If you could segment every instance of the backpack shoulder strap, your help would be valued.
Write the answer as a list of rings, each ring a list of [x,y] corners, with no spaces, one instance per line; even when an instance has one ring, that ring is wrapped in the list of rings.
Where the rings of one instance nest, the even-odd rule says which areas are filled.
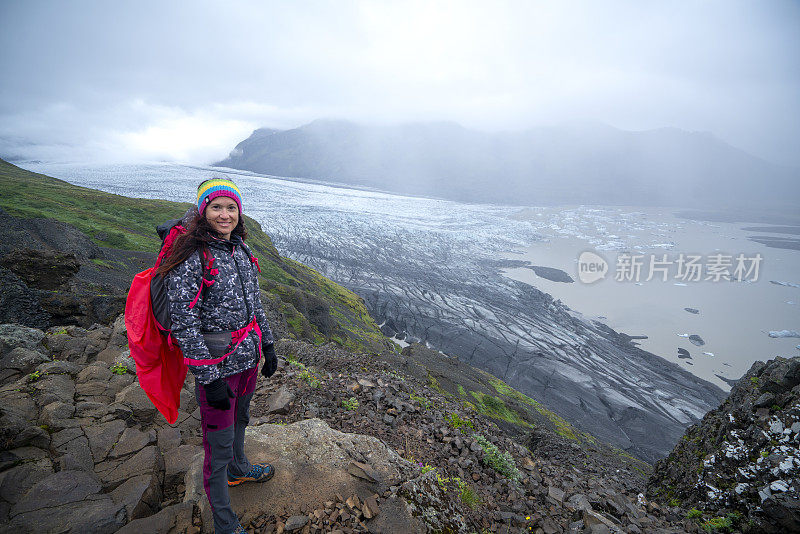
[[[173,243],[178,236],[184,234],[187,230],[180,224],[180,220],[171,220],[157,227],[157,231],[162,240],[162,245],[154,267],[157,268],[171,253]]]
[[[201,266],[201,273],[200,286],[197,294],[193,300],[189,305],[190,310],[196,305],[202,295],[204,299],[208,288],[215,283],[215,277],[218,273],[218,269],[213,266],[215,259],[211,253],[201,248],[200,247],[197,251]]]
[[[255,265],[259,273],[261,272],[260,265],[259,266],[258,258],[254,256],[250,248],[242,241],[241,246],[249,258],[251,262],[251,263]]]

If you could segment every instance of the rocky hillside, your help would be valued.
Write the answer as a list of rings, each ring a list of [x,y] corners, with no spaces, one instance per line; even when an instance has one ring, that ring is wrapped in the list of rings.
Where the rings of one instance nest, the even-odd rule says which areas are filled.
[[[693,502],[656,493],[649,503],[643,495],[650,466],[578,430],[552,411],[498,379],[459,360],[415,344],[402,351],[382,335],[360,298],[301,264],[281,257],[255,222],[247,219],[252,247],[261,260],[262,297],[278,341],[281,368],[272,380],[260,383],[252,408],[252,429],[246,446],[254,459],[274,461],[278,474],[267,484],[233,489],[232,496],[243,522],[252,532],[581,532],[682,532],[702,529],[685,508]],[[169,202],[131,199],[75,186],[0,162],[0,211],[6,224],[0,230],[0,426],[0,532],[158,532],[209,532],[211,524],[200,478],[202,457],[199,417],[190,378],[181,395],[181,412],[175,426],[167,425],[138,386],[120,313],[131,274],[152,264],[158,245],[153,223],[180,216],[188,206]]]
[[[0,215],[5,223],[0,228],[0,274],[4,282],[0,291],[0,322],[14,322],[37,328],[68,324],[87,327],[96,322],[108,323],[123,311],[126,292],[134,274],[152,265],[160,245],[154,226],[167,220],[181,217],[190,205],[159,200],[134,199],[76,186],[60,180],[26,171],[0,159]],[[355,349],[381,350],[394,347],[382,335],[359,297],[301,264],[280,256],[257,222],[245,216],[249,244],[260,261],[262,287],[274,313],[272,319],[282,334],[319,343],[330,341]]]
[[[706,525],[741,529],[747,532],[800,532],[800,357],[790,359],[778,358],[765,363],[757,361],[732,389],[728,398],[720,407],[708,413],[699,424],[691,426],[670,455],[656,464],[653,475],[648,483],[648,497],[693,508],[692,514]]]
[[[423,371],[419,347],[381,354],[344,351],[332,342],[321,346],[304,341],[279,340],[280,369],[270,381],[261,379],[254,399],[246,448],[251,459],[274,462],[277,474],[270,482],[231,489],[234,505],[249,533],[297,532],[462,532],[671,532],[700,531],[683,510],[648,501],[642,495],[649,466],[597,442],[562,422],[559,434],[548,429],[547,416],[538,425],[503,399],[525,398],[503,384],[490,385],[479,372],[441,354],[431,374]],[[199,416],[190,379],[181,394],[181,413],[172,427],[157,413],[138,385],[125,345],[124,322],[121,316],[111,325],[53,327],[44,331],[16,325],[0,325],[0,533],[194,533],[211,531],[210,515],[201,480],[202,452]],[[476,394],[450,394],[441,385],[463,375]],[[526,430],[511,437],[504,430],[510,417]],[[486,386],[505,392],[491,396]]]

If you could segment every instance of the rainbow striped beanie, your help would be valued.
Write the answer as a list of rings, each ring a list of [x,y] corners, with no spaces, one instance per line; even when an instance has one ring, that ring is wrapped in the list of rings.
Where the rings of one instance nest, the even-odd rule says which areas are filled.
[[[236,201],[240,213],[242,213],[242,202],[240,193],[238,188],[232,181],[222,178],[214,178],[201,183],[198,188],[197,201],[198,210],[201,216],[209,202],[216,197],[225,196],[232,198]]]

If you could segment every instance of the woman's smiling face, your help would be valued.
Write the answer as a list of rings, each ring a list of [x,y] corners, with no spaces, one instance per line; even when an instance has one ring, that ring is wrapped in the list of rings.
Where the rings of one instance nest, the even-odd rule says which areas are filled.
[[[234,199],[226,196],[219,196],[209,202],[204,211],[204,215],[214,230],[224,239],[230,239],[231,233],[238,223],[239,217],[238,205]]]

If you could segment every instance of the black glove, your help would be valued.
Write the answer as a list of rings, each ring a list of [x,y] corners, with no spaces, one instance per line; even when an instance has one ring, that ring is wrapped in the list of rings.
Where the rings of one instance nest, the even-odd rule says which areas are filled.
[[[221,410],[226,410],[230,409],[230,403],[229,398],[234,397],[234,393],[228,385],[226,380],[222,378],[219,378],[206,385],[203,385],[206,395],[206,400],[209,406]]]
[[[274,343],[270,343],[267,345],[262,345],[262,351],[266,360],[261,371],[262,375],[267,378],[271,377],[277,371],[277,358],[274,347]]]

